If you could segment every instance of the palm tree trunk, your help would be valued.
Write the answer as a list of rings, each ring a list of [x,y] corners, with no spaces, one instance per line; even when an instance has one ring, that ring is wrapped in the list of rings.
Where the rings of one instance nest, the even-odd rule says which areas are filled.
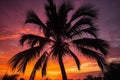
[[[63,62],[62,57],[59,56],[59,63],[62,75],[62,79],[65,80],[67,80],[67,76],[66,73]]]

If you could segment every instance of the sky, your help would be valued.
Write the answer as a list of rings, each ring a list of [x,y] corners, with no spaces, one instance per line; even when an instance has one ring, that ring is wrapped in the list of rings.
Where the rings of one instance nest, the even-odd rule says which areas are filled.
[[[22,48],[19,44],[20,35],[28,33],[39,34],[39,32],[36,25],[34,25],[35,27],[32,26],[27,24],[28,25],[24,25],[24,22],[26,17],[26,13],[28,10],[33,9],[37,14],[41,20],[45,23],[46,19],[44,8],[44,4],[48,1],[46,0],[0,0],[0,77],[5,73],[15,73],[11,71],[10,72],[8,61],[12,56],[21,51],[26,49],[27,48]],[[98,20],[97,20],[99,32],[98,31],[98,36],[103,39],[109,42],[110,45],[109,54],[107,57],[107,60],[110,61],[114,59],[120,59],[120,30],[120,11],[119,9],[120,5],[120,1],[118,0],[71,0],[73,3],[76,10],[78,7],[87,3],[93,4],[98,10],[99,14],[98,16],[99,16]],[[86,58],[80,56],[81,62],[82,62],[81,69],[82,70],[78,71],[72,58],[68,58],[68,57],[64,60],[68,77],[71,78],[77,78],[75,79],[82,77],[82,74],[85,73],[89,73],[95,71],[99,71],[99,69],[95,61],[92,61]],[[47,77],[53,78],[57,78],[61,77],[59,66],[57,62],[55,61],[50,61],[48,69],[48,73]],[[33,64],[29,64],[29,65],[25,74],[20,74],[24,77],[29,77],[30,72],[32,68]],[[59,3],[63,0],[55,0],[58,6],[59,4]],[[41,75],[39,70],[37,75],[41,78]],[[70,62],[66,62],[70,60]]]

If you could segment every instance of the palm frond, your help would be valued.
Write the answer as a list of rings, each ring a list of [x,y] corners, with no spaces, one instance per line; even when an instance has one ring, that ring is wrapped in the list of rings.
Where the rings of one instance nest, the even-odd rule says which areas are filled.
[[[70,21],[69,23],[66,23],[64,28],[65,32],[63,33],[65,33],[65,37],[68,38],[70,38],[70,33],[68,33],[69,30],[71,26],[71,25]]]
[[[47,56],[47,52],[44,52],[42,56],[39,58],[37,62],[36,62],[31,74],[30,79],[30,80],[34,80],[35,75],[36,71],[42,67],[46,60]]]
[[[104,72],[107,66],[106,62],[103,56],[99,53],[89,49],[80,47],[81,52],[87,57],[93,59],[97,60],[97,62],[102,71]]]
[[[83,25],[84,27],[85,25],[89,27],[94,27],[95,25],[96,24],[92,22],[94,21],[90,18],[87,17],[83,18],[82,18],[77,21],[69,30],[68,33],[70,34],[76,32],[77,30],[81,30]]]
[[[28,41],[28,45],[29,43],[30,47],[34,47],[34,45],[38,43],[39,45],[43,45],[41,44],[45,45],[42,43],[50,42],[51,40],[47,38],[35,35],[31,34],[26,34],[22,36],[20,40],[20,44],[23,46],[25,41]]]
[[[44,24],[39,18],[33,10],[29,10],[31,11],[28,11],[26,19],[25,24],[28,23],[32,23],[36,24],[40,26],[40,28],[45,29],[46,29],[46,26]]]
[[[89,26],[88,24],[83,25],[85,26],[86,25],[90,27],[83,29],[82,30],[79,26],[78,28],[80,29],[71,30],[71,34],[70,35],[68,31],[68,33],[70,38],[74,38],[76,36],[81,36],[85,34],[88,34],[96,38],[97,38],[97,29],[93,23],[93,25],[91,24],[93,26]]]
[[[62,36],[64,36],[66,32],[65,28],[66,26],[65,25],[67,21],[67,18],[68,12],[72,10],[73,8],[73,6],[69,3],[65,4],[64,2],[60,7],[58,11],[58,19],[57,23],[58,27],[57,28],[59,32],[57,33],[61,33]]]
[[[94,27],[91,27],[77,31],[70,35],[68,36],[71,38],[73,38],[79,35],[80,36],[84,35],[83,34],[83,33],[88,34],[96,38],[97,38],[97,29]]]
[[[94,6],[87,4],[85,5],[80,7],[73,15],[70,21],[71,22],[78,18],[79,18],[83,16],[84,17],[85,16],[93,18],[97,18],[97,10],[92,7]]]
[[[65,34],[65,30],[64,29],[67,19],[67,15],[70,10],[72,10],[72,5],[69,3],[65,4],[64,2],[62,5],[61,4],[57,12],[56,7],[56,6],[53,2],[53,0],[48,0],[49,4],[45,5],[46,14],[48,18],[47,23],[46,23],[49,28],[50,28],[51,34],[51,35],[55,37],[56,36],[60,36],[58,35],[62,36],[60,35],[64,36]]]
[[[107,50],[109,47],[108,43],[106,41],[99,39],[87,38],[84,38],[75,40],[72,41],[73,43],[74,44],[81,47],[84,46],[93,48],[97,50],[100,50],[102,54],[107,55],[108,51],[107,53]]]
[[[46,72],[47,64],[49,56],[48,55],[43,65],[42,70],[42,77],[45,76],[46,76]]]
[[[69,3],[65,4],[64,2],[60,7],[58,11],[59,20],[62,26],[61,27],[65,25],[67,18],[67,16],[68,12],[72,10],[73,8],[73,6]],[[62,21],[62,22],[61,23],[61,21]]]
[[[57,28],[57,24],[58,18],[57,20],[58,15],[57,17],[56,7],[54,6],[56,6],[53,2],[53,0],[48,0],[49,2],[49,4],[45,5],[46,14],[48,18],[46,25],[47,25],[48,31],[47,29],[46,33],[49,33],[45,35],[51,34],[49,36],[55,37],[56,32],[57,33],[56,29],[57,31],[56,26]]]
[[[56,3],[55,5],[53,0],[48,0],[48,4],[51,9],[51,10],[56,10]],[[53,12],[54,12],[55,11],[53,11]]]
[[[19,71],[23,72],[23,74],[26,68],[27,63],[31,61],[31,60],[35,58],[39,55],[40,51],[42,51],[42,50],[44,46],[35,46],[37,47],[33,47],[29,49],[19,53],[12,57],[9,62],[11,64],[12,68],[12,70],[15,70],[17,67],[18,71]]]
[[[46,14],[49,20],[51,20],[55,18],[57,14],[56,10],[56,6],[53,1],[54,0],[48,0],[48,4],[45,5]]]
[[[80,69],[80,62],[77,56],[69,49],[68,50],[69,54],[72,56],[75,61],[78,68],[79,71]]]

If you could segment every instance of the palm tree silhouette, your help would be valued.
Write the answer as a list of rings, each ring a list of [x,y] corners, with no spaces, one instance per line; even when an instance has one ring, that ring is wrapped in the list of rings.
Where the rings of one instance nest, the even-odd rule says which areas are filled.
[[[17,54],[10,59],[10,64],[12,65],[12,69],[18,69],[18,71],[25,72],[26,66],[29,62],[38,57],[39,57],[38,61],[35,64],[30,77],[30,80],[34,80],[35,74],[37,70],[41,68],[42,70],[42,76],[45,76],[46,74],[47,63],[49,58],[52,57],[53,59],[58,61],[60,66],[61,71],[63,80],[67,80],[67,77],[65,69],[63,60],[64,56],[68,55],[72,57],[75,60],[78,70],[80,70],[80,62],[78,58],[73,51],[71,47],[73,47],[79,51],[79,53],[83,53],[86,57],[97,60],[98,64],[103,71],[106,65],[104,58],[107,54],[108,44],[104,40],[97,38],[97,34],[96,33],[97,31],[95,21],[97,18],[97,11],[90,5],[86,5],[79,8],[72,16],[70,20],[68,20],[67,16],[70,11],[73,10],[73,7],[71,3],[65,3],[61,4],[57,10],[56,5],[53,1],[54,0],[48,0],[48,4],[45,5],[45,9],[47,18],[48,18],[45,25],[38,17],[35,12],[31,10],[29,11],[28,12],[25,24],[29,23],[33,23],[39,25],[40,30],[44,30],[43,31],[44,36],[35,35],[31,34],[26,34],[22,36],[20,40],[20,43],[23,47],[25,41],[26,42],[29,44],[30,48]]]

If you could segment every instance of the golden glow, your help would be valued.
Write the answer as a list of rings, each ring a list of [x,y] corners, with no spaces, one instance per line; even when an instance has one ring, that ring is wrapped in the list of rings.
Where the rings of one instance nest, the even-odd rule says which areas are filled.
[[[67,60],[63,62],[65,63],[65,65],[66,73],[69,74],[69,77],[71,73],[72,74],[71,76],[72,78],[73,74],[77,74],[85,72],[99,71],[99,69],[97,65],[93,60],[93,62],[89,62],[85,63],[87,62],[81,64],[81,69],[79,72],[76,65],[73,59],[72,59],[68,57],[64,59]],[[61,73],[58,62],[57,61],[49,60],[48,62],[47,73],[46,77],[42,78],[44,79],[45,78],[57,79],[61,79]],[[4,64],[9,60],[11,56],[7,56],[3,55],[5,56],[0,56],[0,59],[2,59],[5,61],[2,61],[2,65],[0,65],[0,75],[3,75],[3,73],[7,73],[6,72],[10,74],[14,73],[15,75],[15,72],[11,71],[7,64]],[[24,79],[29,79],[29,77],[33,68],[33,67],[35,63],[35,61],[34,61],[27,66],[25,74],[19,73],[21,76],[22,77],[26,78]],[[40,79],[42,79],[41,73],[41,70],[38,70],[36,73],[36,75],[35,80]],[[70,60],[70,61],[66,61],[68,60]]]
[[[95,61],[89,62],[87,61],[81,64],[81,69],[79,72],[76,65],[73,59],[72,59],[68,57],[66,57],[66,59],[64,61],[65,65],[66,73],[72,76],[74,75],[72,74],[77,74],[87,72],[98,71],[100,70],[98,66],[97,67],[97,63],[93,62]],[[47,74],[45,78],[57,79],[61,79],[61,73],[60,68],[58,62],[51,59],[48,61],[47,72]],[[0,73],[1,77],[5,72],[6,74],[6,72],[11,74],[16,72],[11,71],[9,67],[8,66],[7,61],[12,57],[10,56],[5,56],[5,54],[2,56],[0,56],[0,59],[5,60],[1,62],[3,63],[1,67],[0,65]],[[34,61],[27,66],[25,74],[19,73],[21,76],[27,79],[29,79],[29,77],[33,68],[33,67],[35,63],[35,61]],[[38,70],[36,73],[36,75],[35,80],[40,79],[42,79],[41,72],[41,70]],[[71,61],[68,61],[69,60]]]

